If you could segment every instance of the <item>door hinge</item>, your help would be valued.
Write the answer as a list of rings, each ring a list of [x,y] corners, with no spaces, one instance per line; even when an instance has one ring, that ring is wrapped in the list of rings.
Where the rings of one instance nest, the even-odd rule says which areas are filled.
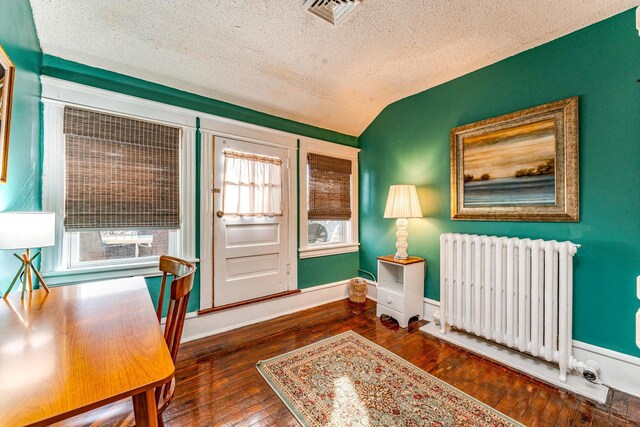
[[[290,275],[290,263],[287,263],[286,270],[288,275],[289,273]]]

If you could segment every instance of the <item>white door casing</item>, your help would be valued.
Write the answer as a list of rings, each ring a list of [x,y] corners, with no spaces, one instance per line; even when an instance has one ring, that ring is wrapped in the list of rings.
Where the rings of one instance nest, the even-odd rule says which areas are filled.
[[[286,148],[225,137],[214,137],[214,165],[213,222],[213,276],[214,280],[213,305],[216,307],[287,291],[290,286],[289,231],[289,206],[288,199],[290,180],[289,154]],[[223,210],[222,204],[223,194],[217,190],[222,188],[224,165],[224,151],[229,149],[235,151],[280,158],[282,162],[282,195],[283,215],[268,217],[250,217],[219,215]]]

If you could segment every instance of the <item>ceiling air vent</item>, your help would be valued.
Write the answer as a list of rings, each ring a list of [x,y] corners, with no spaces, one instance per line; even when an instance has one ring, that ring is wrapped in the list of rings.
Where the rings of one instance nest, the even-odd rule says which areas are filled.
[[[334,25],[336,25],[343,21],[348,15],[354,11],[356,7],[360,5],[365,0],[304,0],[303,8],[309,12],[321,18]]]

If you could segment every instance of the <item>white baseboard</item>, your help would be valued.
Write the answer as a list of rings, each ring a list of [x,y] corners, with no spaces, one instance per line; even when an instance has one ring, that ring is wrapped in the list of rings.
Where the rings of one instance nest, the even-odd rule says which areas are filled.
[[[580,361],[593,360],[599,364],[600,370],[600,375],[602,383],[610,387],[640,398],[640,358],[618,352],[575,340],[573,341],[574,355]]]
[[[445,334],[441,334],[439,326],[432,322],[424,326],[419,330],[480,355],[502,363],[509,367],[542,380],[553,385],[587,397],[601,403],[605,403],[609,391],[606,386],[588,382],[578,375],[567,375],[567,381],[562,383],[559,379],[559,371],[557,366],[546,363],[499,345],[479,339],[473,335],[450,331]]]
[[[600,367],[600,378],[602,383],[606,386],[635,396],[640,398],[640,358],[617,352],[580,341],[574,340],[573,343],[575,358],[581,361],[592,360],[596,361]],[[433,313],[439,309],[440,305],[439,301],[424,298],[424,319],[430,321],[434,321]],[[535,373],[510,365],[507,361],[498,360],[506,365],[530,375]],[[478,344],[473,345],[481,347],[487,345],[487,341],[477,340]],[[579,376],[579,381],[590,384]],[[519,354],[517,351],[505,350],[515,354]],[[479,353],[472,348],[471,351]],[[538,363],[546,365],[543,361]],[[504,351],[503,347],[497,346],[500,348]],[[465,345],[459,344],[462,348]],[[562,387],[562,385],[554,384]]]
[[[377,302],[377,283],[367,279],[362,279],[366,281],[368,285],[367,290],[367,298]]]
[[[348,296],[348,280],[304,289],[299,293],[288,296],[233,308],[186,319],[181,342],[187,342],[257,323],[317,306],[347,298]]]
[[[439,301],[433,300],[425,297],[424,300],[424,308],[423,319],[432,322],[434,321],[434,318],[433,313],[438,310],[440,305]]]

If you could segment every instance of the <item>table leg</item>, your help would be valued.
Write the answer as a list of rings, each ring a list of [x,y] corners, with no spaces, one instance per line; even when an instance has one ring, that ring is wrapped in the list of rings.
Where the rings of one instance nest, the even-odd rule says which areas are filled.
[[[149,389],[132,397],[134,410],[135,422],[136,427],[158,427],[157,412],[154,389]]]

